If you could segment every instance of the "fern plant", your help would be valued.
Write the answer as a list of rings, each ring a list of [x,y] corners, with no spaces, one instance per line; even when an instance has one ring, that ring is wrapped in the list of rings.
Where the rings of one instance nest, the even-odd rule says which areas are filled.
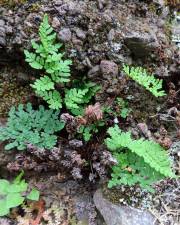
[[[162,89],[162,82],[163,80],[155,78],[154,75],[149,75],[147,71],[141,67],[131,67],[131,68],[127,65],[123,65],[123,71],[131,78],[139,84],[144,87],[149,91],[156,97],[166,96],[164,95],[166,95],[164,90],[160,90]]]
[[[108,134],[111,136],[105,140],[107,146],[112,152],[114,156],[117,160],[118,164],[113,167],[112,178],[109,184],[109,188],[121,184],[132,185],[138,183],[142,187],[151,190],[150,185],[151,184],[165,177],[175,177],[175,176],[171,168],[170,160],[169,159],[167,153],[159,144],[152,141],[149,141],[142,138],[138,140],[132,140],[130,132],[122,132],[117,125],[108,129]]]
[[[29,102],[26,106],[19,105],[17,110],[13,106],[10,111],[7,125],[6,127],[0,127],[0,140],[3,141],[7,140],[10,143],[5,146],[6,151],[17,147],[18,150],[22,150],[26,149],[27,143],[31,143],[37,147],[50,149],[55,146],[58,137],[54,134],[64,128],[64,122],[59,121],[58,117],[59,111],[54,112],[53,110],[45,110],[43,106],[39,106],[39,110],[33,110],[32,106]]]
[[[88,142],[91,138],[93,135],[94,134],[99,132],[99,128],[104,126],[105,125],[104,121],[100,120],[101,121],[98,121],[95,123],[87,125],[82,125],[78,128],[77,132],[82,135],[82,136],[84,140],[84,141]]]
[[[25,59],[29,64],[33,68],[39,70],[44,70],[45,75],[39,79],[36,80],[32,86],[35,90],[36,94],[43,98],[48,103],[50,108],[54,109],[58,109],[62,108],[62,98],[59,92],[55,88],[55,83],[62,83],[60,84],[66,83],[70,81],[70,66],[73,62],[70,60],[63,60],[64,53],[59,53],[59,49],[63,46],[61,45],[63,44],[55,43],[56,39],[56,34],[53,30],[48,21],[48,17],[49,16],[45,15],[41,24],[39,28],[40,43],[36,43],[33,39],[31,42],[34,52],[30,52],[27,50],[24,51],[25,55]]]
[[[28,193],[27,194],[28,185],[22,177],[24,173],[25,172],[21,172],[15,179],[12,183],[5,179],[0,179],[0,217],[7,215],[10,213],[10,209],[16,207],[20,205],[27,199],[36,201],[39,200],[39,191],[35,189],[33,189]]]
[[[84,84],[74,88],[67,90],[66,89],[65,97],[64,101],[66,105],[66,108],[70,110],[74,115],[83,115],[85,105],[87,104],[100,88],[101,87],[92,82],[86,82]]]

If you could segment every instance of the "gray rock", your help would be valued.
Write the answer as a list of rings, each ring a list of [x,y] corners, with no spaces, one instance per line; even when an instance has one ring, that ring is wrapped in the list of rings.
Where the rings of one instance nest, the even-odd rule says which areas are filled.
[[[3,27],[5,25],[5,21],[0,19],[0,27]]]
[[[112,61],[106,60],[102,60],[100,64],[100,69],[102,74],[104,78],[110,80],[108,79],[112,79],[112,77],[117,77],[118,75],[118,68],[117,64]]]
[[[65,42],[69,42],[70,41],[72,36],[71,31],[69,28],[64,28],[58,33],[58,37],[61,41]]]
[[[94,202],[97,208],[103,217],[107,225],[154,225],[155,218],[147,211],[142,211],[131,207],[118,205],[113,204],[103,197],[101,190],[97,190],[94,195]]]
[[[6,42],[5,38],[0,36],[0,46],[6,46]]]
[[[88,71],[88,77],[91,78],[95,78],[99,76],[100,71],[100,67],[101,66],[97,65],[95,66]]]
[[[156,37],[154,33],[152,32],[144,32],[136,31],[132,29],[132,31],[124,36],[124,41],[127,46],[132,52],[135,56],[140,57],[148,56],[148,55],[158,47],[158,42]]]
[[[78,37],[83,40],[86,38],[86,33],[82,30],[78,28],[75,30],[77,37]]]

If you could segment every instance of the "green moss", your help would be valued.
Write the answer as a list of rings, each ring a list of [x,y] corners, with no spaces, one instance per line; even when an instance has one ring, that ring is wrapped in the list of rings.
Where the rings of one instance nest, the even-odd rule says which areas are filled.
[[[24,4],[29,0],[0,0],[0,5],[8,7],[15,7],[17,5]]]
[[[11,107],[12,106],[16,106],[20,103],[25,103],[28,99],[28,95],[29,97],[31,92],[32,92],[29,86],[22,86],[18,85],[16,78],[12,78],[12,77],[7,79],[1,78],[0,79],[0,117],[6,117]]]

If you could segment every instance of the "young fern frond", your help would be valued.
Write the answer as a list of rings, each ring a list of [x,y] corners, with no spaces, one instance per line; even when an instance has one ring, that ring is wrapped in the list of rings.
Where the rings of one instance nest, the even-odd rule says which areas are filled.
[[[79,108],[79,104],[83,104],[84,103],[84,99],[86,94],[88,91],[88,89],[83,89],[83,90],[76,88],[72,88],[74,89],[67,90],[66,94],[65,95],[65,103],[67,108],[70,109],[77,109]]]
[[[159,97],[164,96],[166,95],[164,90],[160,90],[162,89],[162,82],[163,80],[155,78],[155,76],[153,75],[149,75],[147,71],[141,67],[131,67],[131,68],[127,65],[123,65],[123,71],[131,78],[139,84],[144,87],[154,95],[155,97]]]
[[[59,92],[55,90],[49,91],[40,91],[36,90],[37,95],[38,95],[44,99],[49,105],[49,108],[57,110],[62,108],[62,103],[63,101],[61,96]]]
[[[48,76],[44,76],[44,77],[39,78],[41,79],[36,79],[36,80],[33,85],[30,85],[38,92],[43,92],[48,91],[54,89],[54,82],[52,82],[50,78]]]
[[[58,52],[62,45],[62,44],[55,44],[56,38],[56,34],[53,30],[48,21],[48,17],[49,16],[45,15],[41,24],[40,23],[39,31],[40,43],[36,43],[33,39],[31,42],[32,46],[35,51],[34,53],[30,52],[27,50],[24,51],[26,58],[26,60],[32,68],[37,69],[43,69],[47,74],[39,79],[38,78],[32,86],[35,90],[36,94],[42,97],[48,103],[50,108],[54,109],[58,109],[62,107],[62,99],[60,94],[55,90],[55,83],[66,83],[70,81],[70,66],[73,62],[70,60],[63,60],[64,53],[60,53]]]
[[[92,82],[88,82],[83,84],[78,87],[67,90],[66,90],[64,102],[65,102],[67,109],[68,109],[75,115],[81,115],[83,114],[85,105],[88,103],[100,88],[101,87]]]
[[[175,176],[171,168],[171,164],[166,151],[157,143],[140,138],[139,140],[133,140],[131,137],[131,133],[129,132],[122,132],[117,125],[114,127],[112,127],[108,129],[108,134],[111,136],[105,140],[106,144],[108,148],[112,151],[114,156],[120,160],[123,153],[124,154],[130,154],[130,156],[128,155],[128,164],[125,166],[133,168],[133,166],[135,162],[133,164],[133,158],[136,157],[136,163],[138,159],[139,164],[136,164],[137,165],[136,170],[136,176],[139,172],[141,177],[142,173],[143,175],[142,171],[148,168],[152,170],[150,172],[155,174],[158,180],[159,177],[175,177]],[[118,170],[119,166],[122,170],[122,162],[117,166],[116,170],[120,171]],[[117,177],[121,176],[119,174],[115,174],[113,173],[112,177],[119,176]],[[138,168],[138,165],[140,165],[140,161],[144,162],[142,166]],[[145,178],[146,177],[144,173],[144,180]],[[120,170],[122,174],[124,172]],[[130,178],[134,179],[133,176]],[[131,155],[134,157],[130,157]]]

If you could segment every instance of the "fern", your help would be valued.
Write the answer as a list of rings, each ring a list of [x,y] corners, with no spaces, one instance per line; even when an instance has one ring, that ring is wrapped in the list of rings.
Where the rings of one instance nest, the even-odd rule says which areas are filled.
[[[38,93],[48,91],[54,89],[54,82],[52,82],[52,81],[48,76],[44,76],[44,77],[39,78],[41,79],[36,79],[35,83],[32,85],[31,85]]]
[[[130,167],[133,168],[134,163],[132,162],[133,158],[136,158],[136,166],[135,171],[139,171],[138,176],[146,178],[145,172],[143,177],[143,170],[150,170],[149,179],[153,181],[159,178],[164,177],[175,177],[174,173],[172,172],[171,167],[170,161],[165,150],[158,144],[152,141],[145,140],[142,138],[138,140],[132,140],[130,132],[123,132],[116,126],[108,129],[108,133],[111,137],[106,139],[106,144],[108,148],[112,151],[115,157],[119,158],[119,162],[124,153],[126,157],[128,157],[126,161]],[[114,174],[115,171],[122,171],[117,168],[122,168],[122,162],[118,166],[114,167],[115,169],[111,177],[121,177],[120,173]],[[118,180],[110,182],[111,187],[113,182],[115,186],[117,181],[123,184],[123,179],[121,179],[118,181]],[[134,176],[129,176],[129,179],[135,179]],[[142,179],[140,179],[139,181],[143,187]],[[154,174],[154,179],[152,179],[151,174]],[[124,150],[129,151],[125,154]],[[144,163],[141,166],[140,162]],[[132,173],[129,174],[132,175]],[[132,153],[132,158],[131,156]],[[137,173],[136,174],[137,177]]]
[[[57,139],[55,132],[60,131],[64,127],[64,123],[58,120],[58,112],[53,112],[53,110],[45,110],[43,106],[39,106],[39,110],[33,110],[31,104],[27,104],[26,106],[20,105],[19,106],[17,111],[13,106],[9,113],[8,123],[6,127],[0,127],[0,140],[3,141],[7,140],[10,143],[5,146],[5,150],[9,150],[13,148],[17,148],[18,150],[22,150],[26,149],[27,143],[31,143],[37,147],[50,149],[56,145]]]
[[[140,67],[131,67],[131,68],[127,65],[123,65],[123,70],[125,73],[139,84],[144,87],[149,91],[156,97],[160,97],[166,95],[164,91],[165,90],[161,90],[162,88],[162,80],[160,79],[155,78],[154,75],[148,75],[147,71],[144,69]]]
[[[55,83],[66,83],[70,81],[70,66],[73,62],[70,60],[63,60],[64,54],[58,52],[62,45],[63,44],[55,43],[56,39],[56,34],[53,30],[48,21],[48,17],[49,16],[45,15],[41,24],[40,23],[39,31],[40,43],[36,43],[33,39],[31,43],[35,53],[30,52],[27,50],[24,51],[26,59],[25,59],[29,64],[32,68],[41,70],[44,69],[46,73],[46,75],[36,80],[32,86],[35,90],[35,92],[45,100],[46,100],[50,108],[54,109],[58,109],[62,107],[62,99],[60,95],[55,90]]]
[[[82,115],[84,111],[84,107],[91,99],[99,89],[100,87],[94,83],[92,82],[86,82],[88,83],[84,83],[81,87],[73,88],[69,90],[66,90],[65,97],[65,99],[64,99],[67,109],[68,109],[75,115]]]

